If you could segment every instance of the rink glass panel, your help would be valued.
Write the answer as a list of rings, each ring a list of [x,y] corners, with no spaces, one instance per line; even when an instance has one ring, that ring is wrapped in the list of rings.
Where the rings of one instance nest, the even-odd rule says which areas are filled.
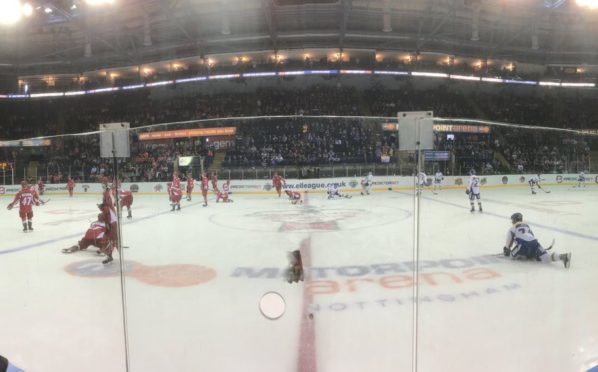
[[[185,138],[175,140],[182,156],[194,156],[189,167],[180,167],[182,184],[186,188],[186,174],[190,171],[196,181],[190,202],[183,193],[180,211],[172,211],[165,188],[172,176],[165,177],[163,192],[149,197],[141,196],[131,224],[125,224],[124,232],[131,249],[125,250],[127,262],[144,266],[138,275],[128,276],[126,289],[132,370],[144,370],[158,366],[164,369],[226,371],[240,369],[252,371],[329,370],[362,371],[373,364],[383,371],[410,369],[412,361],[412,309],[409,303],[392,305],[397,292],[411,293],[412,288],[392,276],[409,268],[404,263],[412,260],[413,193],[393,187],[392,178],[399,173],[398,160],[383,164],[376,160],[376,145],[381,149],[384,138],[378,119],[335,119],[290,117],[216,121],[152,126],[153,132],[205,128],[236,127],[238,132],[233,136]],[[270,292],[281,294],[287,308],[280,318],[271,321],[262,315],[259,305],[262,296]],[[288,254],[296,250],[301,251],[305,272],[304,282],[288,283],[286,272],[289,265]],[[285,193],[279,198],[271,181],[276,172],[285,179],[288,190],[301,193],[301,204],[292,205]],[[219,191],[230,178],[230,203],[217,202],[212,182],[212,171],[217,174]],[[361,181],[370,171],[381,184],[374,187],[369,196],[360,196]],[[328,201],[325,184],[341,182],[340,192],[352,197]],[[203,169],[209,177],[208,206],[204,207],[199,178]],[[159,147],[159,142],[140,141],[131,148]],[[134,130],[133,138],[141,138],[146,129]],[[134,223],[145,214],[157,215],[139,223]],[[371,349],[380,349],[385,353],[363,353]],[[147,357],[152,349],[164,351]],[[325,137],[339,137],[336,142]]]
[[[428,175],[429,184],[421,195],[419,248],[418,365],[421,371],[444,370],[472,370],[472,361],[484,362],[482,369],[491,371],[572,370],[586,370],[596,364],[597,351],[594,337],[598,324],[592,315],[596,310],[592,287],[585,280],[591,273],[591,264],[596,262],[594,249],[597,239],[595,229],[597,219],[593,209],[596,204],[596,168],[591,155],[596,153],[598,142],[595,137],[561,131],[490,126],[489,134],[436,133],[436,147],[441,150],[448,149],[459,158],[455,165],[456,177],[446,177],[440,190],[434,191],[434,173],[443,167],[443,162],[425,161],[423,169]],[[571,268],[565,269],[561,261],[546,264],[532,260],[515,261],[501,255],[511,223],[510,215],[520,212],[541,245],[546,248],[554,241],[554,246],[547,254],[572,252]],[[482,213],[476,199],[472,213],[469,199],[465,192],[472,169],[480,179]],[[531,177],[539,175],[542,181],[533,194],[528,182]],[[579,172],[586,172],[585,182],[577,183]],[[503,175],[497,182],[492,182],[495,173]],[[471,344],[476,344],[473,357]]]
[[[97,219],[101,194],[98,188],[91,187],[100,172],[108,175],[113,171],[110,163],[99,159],[99,138],[96,134],[25,141],[25,147],[6,147],[1,149],[3,159],[13,164],[14,173],[8,170],[2,180],[1,236],[0,251],[0,291],[2,295],[0,310],[0,354],[7,357],[13,364],[28,371],[77,371],[90,370],[121,371],[125,370],[125,355],[120,266],[101,267],[103,258],[96,253],[96,248],[90,247],[85,251],[64,255],[61,250],[77,244],[84,236],[91,223]],[[39,192],[36,180],[43,178],[45,193],[39,197],[46,205],[33,206],[32,231],[23,232],[18,204],[10,211],[5,208],[14,198],[14,192],[21,187],[20,182],[27,179]],[[77,181],[73,196],[69,198],[65,184],[70,175]]]
[[[491,127],[490,135],[436,132],[435,150],[454,154],[448,161],[423,161],[423,169],[417,169],[417,155],[396,150],[397,134],[381,131],[381,124],[389,120],[292,117],[181,123],[131,129],[131,158],[118,161],[124,189],[133,192],[132,220],[122,213],[122,251],[114,252],[115,262],[105,267],[93,248],[65,256],[60,250],[77,243],[97,215],[101,194],[97,174],[114,174],[111,161],[98,162],[98,135],[53,138],[51,147],[3,149],[15,165],[15,182],[42,176],[46,182],[46,206],[34,207],[34,233],[22,233],[17,209],[3,210],[2,281],[4,294],[12,300],[3,302],[3,326],[13,337],[0,339],[1,351],[26,370],[125,370],[125,334],[127,334],[130,370],[191,370],[228,371],[241,368],[252,371],[319,370],[362,371],[371,366],[382,371],[410,370],[416,345],[418,370],[434,370],[449,363],[456,370],[469,370],[467,345],[475,341],[481,359],[493,362],[491,370],[534,370],[539,360],[547,369],[572,370],[591,364],[595,349],[591,334],[596,332],[595,309],[583,280],[590,277],[595,218],[590,209],[597,203],[594,178],[578,189],[573,175],[583,170],[596,177],[590,154],[597,150],[595,137],[545,131]],[[334,142],[327,155],[321,148],[304,158],[276,157],[279,146],[247,156],[248,139],[257,129],[274,136],[277,127],[300,136],[333,128],[366,128],[369,132],[361,152]],[[545,247],[555,238],[554,252],[573,252],[572,269],[565,270],[561,263],[511,262],[495,255],[501,252],[513,212],[521,212]],[[236,127],[235,136],[196,137],[148,141],[141,139],[146,133]],[[525,349],[506,360],[499,354],[515,337],[531,344],[564,344],[568,358],[558,351],[530,356]],[[217,202],[210,178],[207,204],[204,208],[199,179],[201,171],[217,174],[219,188],[230,178],[230,203]],[[177,157],[192,157],[181,169],[181,211],[171,211],[167,190]],[[284,297],[286,312],[276,320],[266,319],[259,310],[260,298],[271,291]],[[288,251],[301,250],[306,271],[304,282],[288,284],[285,280]],[[480,177],[483,212],[470,213],[465,188],[472,167]],[[439,168],[446,178],[436,196],[428,186],[417,199],[413,188],[418,170],[426,171],[430,183]],[[303,204],[292,205],[284,195],[279,199],[270,180],[275,172],[283,176],[292,190],[302,193]],[[76,177],[74,197],[47,181],[48,176]],[[526,180],[538,170],[553,181],[532,195]],[[351,194],[351,199],[328,200],[324,191],[330,180],[342,182],[341,193]],[[371,171],[376,183],[370,196],[360,196],[361,181]],[[542,154],[537,163],[527,160],[520,175],[514,155],[522,158],[532,151]],[[191,201],[186,201],[186,173],[190,171],[196,181]],[[95,358],[72,344],[95,350],[108,351],[111,358]],[[505,183],[491,187],[483,183],[495,174],[508,175]],[[578,318],[587,328],[569,327],[563,320]],[[453,336],[461,342],[438,343]],[[53,341],[65,334],[69,342]],[[243,146],[243,158],[234,151]]]

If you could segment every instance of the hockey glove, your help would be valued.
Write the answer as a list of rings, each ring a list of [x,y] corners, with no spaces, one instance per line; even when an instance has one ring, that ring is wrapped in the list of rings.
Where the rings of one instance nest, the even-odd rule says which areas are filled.
[[[466,189],[465,192],[468,196],[470,194],[470,190],[468,189]]]
[[[506,257],[510,256],[510,250],[509,248],[505,246],[504,248],[503,246],[503,252],[504,256],[508,256]]]

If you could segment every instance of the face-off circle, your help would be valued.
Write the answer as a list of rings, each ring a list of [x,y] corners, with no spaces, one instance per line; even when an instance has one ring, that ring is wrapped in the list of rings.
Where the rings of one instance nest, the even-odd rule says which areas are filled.
[[[274,210],[255,212],[244,210],[232,210],[212,215],[209,220],[215,224],[223,227],[240,230],[267,232],[320,232],[364,229],[396,222],[407,219],[413,214],[409,211],[403,209],[375,206],[368,209],[330,208],[317,208],[313,207],[299,208],[294,208],[286,210]]]

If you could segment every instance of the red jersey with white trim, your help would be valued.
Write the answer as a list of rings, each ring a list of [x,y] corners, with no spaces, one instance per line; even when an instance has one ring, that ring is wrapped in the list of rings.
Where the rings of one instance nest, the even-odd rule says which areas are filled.
[[[277,175],[273,177],[272,182],[273,186],[277,188],[281,188],[283,185],[285,180],[284,179],[284,178],[279,175]]]
[[[100,240],[104,238],[105,236],[106,230],[106,226],[104,222],[96,221],[91,224],[90,228],[86,231],[85,235],[85,239],[96,240]]]
[[[194,177],[188,177],[187,180],[187,191],[191,191],[194,187],[194,182],[196,181],[192,178]]]
[[[201,188],[202,192],[207,192],[208,190],[208,178],[206,176],[202,176],[201,179]]]
[[[67,181],[67,188],[70,189],[74,189],[75,185],[75,181],[72,179],[71,179]]]
[[[218,180],[217,175],[214,174],[211,178],[211,182],[212,184],[213,190],[217,190],[218,189],[217,182],[218,184]]]
[[[18,201],[19,205],[19,209],[21,213],[26,213],[32,212],[32,208],[33,204],[38,205],[40,204],[36,191],[29,188],[30,189],[25,189],[18,191],[11,205],[15,205]]]

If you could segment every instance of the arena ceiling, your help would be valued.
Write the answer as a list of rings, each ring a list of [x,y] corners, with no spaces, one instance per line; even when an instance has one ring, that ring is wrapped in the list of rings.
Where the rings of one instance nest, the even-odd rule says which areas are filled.
[[[33,15],[14,25],[0,28],[0,71],[19,74],[74,73],[103,68],[137,65],[163,60],[225,53],[312,48],[362,49],[413,52],[431,52],[490,59],[496,58],[543,64],[598,64],[598,12],[580,8],[571,0],[277,0],[115,0],[112,5],[90,7],[82,0],[31,0],[34,10]]]

